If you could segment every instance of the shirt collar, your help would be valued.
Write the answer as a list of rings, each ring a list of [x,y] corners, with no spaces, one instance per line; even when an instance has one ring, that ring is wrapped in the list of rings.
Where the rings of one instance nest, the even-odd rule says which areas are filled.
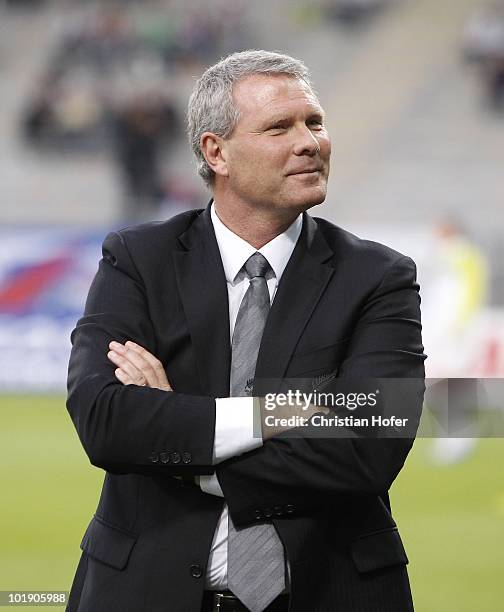
[[[227,281],[233,283],[244,264],[251,255],[258,251],[267,259],[274,273],[278,284],[292,253],[302,230],[302,214],[298,215],[289,228],[259,249],[255,248],[225,226],[219,218],[212,202],[211,209],[211,217]]]

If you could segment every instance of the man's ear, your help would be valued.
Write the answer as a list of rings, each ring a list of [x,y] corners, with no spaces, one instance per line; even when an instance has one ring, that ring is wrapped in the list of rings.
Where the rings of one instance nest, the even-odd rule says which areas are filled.
[[[209,132],[205,132],[201,135],[200,142],[200,148],[210,168],[214,171],[216,175],[224,176],[228,176],[228,170],[226,160],[226,153],[224,149],[224,141],[221,137]]]

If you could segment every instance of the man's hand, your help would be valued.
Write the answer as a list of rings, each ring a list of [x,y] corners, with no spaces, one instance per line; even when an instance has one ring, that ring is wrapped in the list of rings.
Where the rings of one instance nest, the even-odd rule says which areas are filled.
[[[172,391],[171,386],[166,376],[162,363],[144,348],[131,341],[127,341],[124,345],[113,340],[109,345],[110,350],[106,356],[117,366],[115,374],[119,381],[126,385],[146,386],[159,389],[166,391]]]

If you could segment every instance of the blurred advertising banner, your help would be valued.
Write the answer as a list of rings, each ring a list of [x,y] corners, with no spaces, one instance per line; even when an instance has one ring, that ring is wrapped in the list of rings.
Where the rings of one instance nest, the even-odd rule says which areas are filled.
[[[64,391],[70,347],[70,333],[83,310],[86,296],[101,255],[101,242],[106,233],[105,229],[81,231],[76,228],[50,228],[8,227],[0,229],[0,392],[11,393],[31,391],[36,392]]]

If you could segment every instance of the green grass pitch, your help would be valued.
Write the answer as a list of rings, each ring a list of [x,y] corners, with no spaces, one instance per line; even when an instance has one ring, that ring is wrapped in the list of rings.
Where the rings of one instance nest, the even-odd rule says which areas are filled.
[[[0,590],[69,590],[80,552],[79,545],[86,526],[96,507],[103,477],[100,470],[91,466],[80,444],[64,405],[64,398],[57,396],[1,396],[0,401],[0,473],[1,481],[0,530]],[[494,612],[501,609],[504,598],[504,439],[480,440],[474,454],[461,463],[450,467],[434,467],[428,460],[428,440],[418,440],[391,492],[394,515],[399,524],[410,561],[409,569],[417,612]],[[35,607],[22,607],[27,610],[41,610]]]

